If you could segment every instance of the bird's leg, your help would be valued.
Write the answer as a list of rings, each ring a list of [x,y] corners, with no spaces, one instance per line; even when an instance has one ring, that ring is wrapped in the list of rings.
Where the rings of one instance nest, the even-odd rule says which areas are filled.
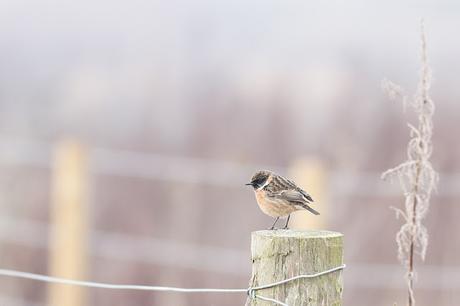
[[[275,220],[275,221],[272,226],[269,230],[274,230],[276,224],[279,219],[279,218],[278,216]]]
[[[290,219],[290,215],[289,213],[287,220],[283,229],[287,229],[288,228],[288,224]]]

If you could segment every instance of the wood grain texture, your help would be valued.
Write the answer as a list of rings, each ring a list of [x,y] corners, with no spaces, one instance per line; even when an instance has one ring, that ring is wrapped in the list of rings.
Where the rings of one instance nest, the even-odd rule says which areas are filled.
[[[336,232],[313,230],[306,231],[292,230],[272,230],[252,232],[252,255],[253,269],[250,283],[251,287],[263,285],[286,279],[297,275],[318,273],[339,266],[343,264],[343,235]],[[308,305],[313,306],[337,306],[341,305],[343,286],[342,271],[338,271],[311,279],[302,279],[278,286],[257,291],[258,295],[273,298],[292,306]],[[275,305],[272,303],[248,298],[247,305],[256,306]]]

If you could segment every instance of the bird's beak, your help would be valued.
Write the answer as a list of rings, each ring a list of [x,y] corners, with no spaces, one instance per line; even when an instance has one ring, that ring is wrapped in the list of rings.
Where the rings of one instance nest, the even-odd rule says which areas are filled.
[[[246,183],[245,185],[249,186],[253,186],[253,183]]]

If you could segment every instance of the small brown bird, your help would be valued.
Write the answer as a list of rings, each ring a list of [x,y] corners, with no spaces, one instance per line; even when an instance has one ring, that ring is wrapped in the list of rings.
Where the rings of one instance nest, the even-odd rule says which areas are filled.
[[[270,171],[264,170],[255,173],[251,179],[251,182],[246,184],[247,185],[253,186],[257,202],[261,210],[266,214],[277,219],[275,221],[270,229],[273,230],[279,218],[288,216],[284,229],[288,228],[290,214],[295,211],[305,209],[316,215],[320,214],[308,205],[313,201],[311,196],[292,181]]]

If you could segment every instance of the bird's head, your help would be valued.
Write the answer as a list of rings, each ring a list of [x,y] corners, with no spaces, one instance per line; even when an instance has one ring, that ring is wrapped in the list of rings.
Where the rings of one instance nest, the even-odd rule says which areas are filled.
[[[272,172],[271,171],[263,170],[255,173],[252,177],[250,183],[245,184],[251,186],[255,189],[257,189],[261,187],[265,184],[272,174]]]

